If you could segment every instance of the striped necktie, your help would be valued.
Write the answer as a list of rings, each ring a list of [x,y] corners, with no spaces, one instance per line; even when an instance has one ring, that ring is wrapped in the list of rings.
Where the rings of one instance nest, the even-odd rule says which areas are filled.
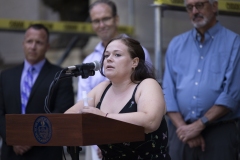
[[[26,107],[28,102],[28,99],[30,95],[33,84],[33,75],[35,68],[33,67],[29,67],[25,76],[23,79],[23,84],[21,92],[21,96],[22,108],[22,114],[25,114]]]

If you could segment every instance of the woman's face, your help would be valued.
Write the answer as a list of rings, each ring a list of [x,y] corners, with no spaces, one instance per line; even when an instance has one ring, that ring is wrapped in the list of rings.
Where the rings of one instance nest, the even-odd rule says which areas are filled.
[[[114,78],[121,79],[125,77],[129,79],[132,72],[132,69],[135,65],[134,59],[131,58],[129,53],[128,48],[121,40],[114,40],[116,41],[112,41],[107,47],[104,54],[104,59],[103,64],[104,62],[103,68],[104,66],[104,72],[105,76],[111,80]]]

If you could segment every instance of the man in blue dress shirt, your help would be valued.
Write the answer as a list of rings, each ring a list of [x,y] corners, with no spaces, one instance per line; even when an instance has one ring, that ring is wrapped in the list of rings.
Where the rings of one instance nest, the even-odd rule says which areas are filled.
[[[240,36],[222,26],[217,20],[218,2],[214,0],[185,0],[185,5],[194,29],[175,37],[169,44],[166,56],[166,63],[163,84],[167,109],[167,114],[170,118],[169,125],[169,150],[172,160],[236,160],[238,152],[238,137],[239,133],[237,123],[240,116]]]

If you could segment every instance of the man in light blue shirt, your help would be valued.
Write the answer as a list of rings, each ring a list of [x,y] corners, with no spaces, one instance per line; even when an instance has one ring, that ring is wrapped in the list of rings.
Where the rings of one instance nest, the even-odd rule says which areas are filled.
[[[218,2],[214,0],[185,0],[185,4],[192,23],[195,28],[174,38],[169,44],[166,56],[166,63],[163,84],[164,91],[167,108],[167,114],[170,118],[169,127],[169,152],[173,160],[236,160],[238,151],[238,136],[239,132],[236,123],[240,116],[240,36],[224,27],[217,21],[216,17],[218,9]]]
[[[96,1],[90,5],[89,12],[92,24],[92,27],[94,31],[97,35],[101,41],[95,47],[93,52],[86,57],[83,61],[83,63],[89,63],[95,61],[100,61],[105,47],[111,39],[112,39],[118,36],[119,34],[117,27],[119,22],[119,17],[117,11],[117,7],[115,3],[113,1],[109,0],[98,0]],[[107,80],[107,78],[101,75],[100,72],[95,72],[95,76],[91,76],[86,79],[79,77],[78,88],[78,94],[77,96],[78,100],[82,100],[82,91],[86,91],[87,93],[91,90],[98,84],[103,81]],[[145,55],[146,63],[147,61],[148,65],[152,66],[152,62],[150,56],[150,55],[147,50],[143,47]]]
[[[117,7],[114,1],[108,0],[97,0],[90,5],[89,9],[89,13],[91,20],[92,24],[92,28],[93,30],[101,41],[97,44],[93,52],[86,57],[83,61],[83,63],[87,63],[95,61],[100,61],[105,47],[111,39],[116,38],[119,34],[118,29],[119,17],[117,11]],[[91,90],[97,85],[102,82],[109,79],[105,78],[107,77],[102,76],[100,72],[95,72],[95,76],[91,76],[86,79],[79,77],[78,86],[78,91],[77,98],[78,100],[82,100],[82,92],[85,91],[88,93]],[[92,146],[92,154],[91,158],[87,157],[87,159],[98,160],[99,160],[98,156],[96,151],[98,150],[97,146]],[[147,50],[143,47],[145,54],[145,59],[147,63],[151,66],[152,66],[152,64],[150,56]],[[89,147],[86,148],[87,155],[89,155]],[[99,157],[101,157],[100,153],[99,152]]]

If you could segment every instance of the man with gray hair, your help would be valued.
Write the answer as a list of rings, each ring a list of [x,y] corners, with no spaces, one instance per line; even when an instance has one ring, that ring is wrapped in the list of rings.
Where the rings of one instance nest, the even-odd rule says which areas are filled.
[[[169,152],[172,160],[237,160],[238,154],[238,143],[239,132],[237,123],[240,116],[240,87],[239,83],[240,75],[240,36],[222,26],[217,19],[218,7],[218,2],[215,0],[185,0],[185,5],[194,29],[175,37],[169,44],[166,56],[166,64],[163,82],[163,86],[167,108],[167,114],[170,118],[169,125]]]

